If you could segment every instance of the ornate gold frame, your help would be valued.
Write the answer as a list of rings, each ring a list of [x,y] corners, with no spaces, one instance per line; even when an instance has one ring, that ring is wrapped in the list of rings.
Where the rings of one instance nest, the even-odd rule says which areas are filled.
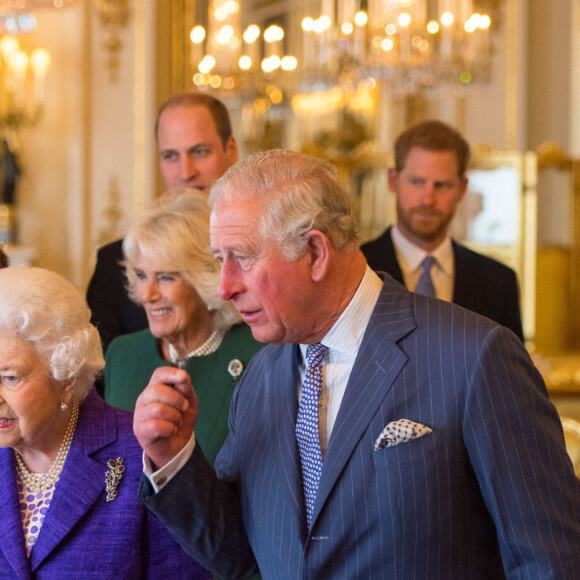
[[[518,174],[520,232],[517,243],[511,247],[488,247],[471,243],[467,240],[463,241],[475,250],[505,262],[516,271],[520,287],[520,298],[522,318],[527,347],[533,348],[536,328],[536,262],[537,240],[537,161],[535,152],[498,151],[486,150],[474,146],[472,158],[471,169],[487,169],[491,170],[506,166],[515,168]]]

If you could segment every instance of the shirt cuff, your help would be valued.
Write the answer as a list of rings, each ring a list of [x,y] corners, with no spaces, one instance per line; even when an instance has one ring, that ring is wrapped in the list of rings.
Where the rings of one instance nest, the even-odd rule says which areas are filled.
[[[192,436],[184,448],[170,461],[166,465],[155,472],[151,472],[151,462],[143,452],[143,472],[150,482],[155,492],[158,493],[181,469],[191,456],[195,447],[195,436],[192,432]]]

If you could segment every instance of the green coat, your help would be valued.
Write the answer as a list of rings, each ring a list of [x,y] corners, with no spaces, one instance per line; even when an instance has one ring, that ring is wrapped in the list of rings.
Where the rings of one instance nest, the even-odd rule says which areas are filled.
[[[199,401],[199,413],[195,428],[196,439],[207,459],[212,465],[228,433],[228,418],[230,402],[235,387],[240,377],[234,378],[227,369],[232,360],[237,359],[242,362],[244,371],[250,359],[263,345],[253,338],[249,327],[243,323],[232,327],[226,334],[220,347],[213,354],[188,359],[186,369],[190,376]],[[156,338],[147,330],[117,337],[111,343],[106,354],[105,379],[105,400],[114,406],[133,411],[138,396],[148,384],[155,369],[159,367],[172,365],[160,357]]]

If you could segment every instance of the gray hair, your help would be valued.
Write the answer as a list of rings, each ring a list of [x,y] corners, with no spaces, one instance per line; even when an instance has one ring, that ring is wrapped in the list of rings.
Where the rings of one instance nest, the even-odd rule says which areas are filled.
[[[75,383],[73,401],[80,402],[86,397],[98,372],[105,366],[98,332],[90,322],[90,311],[82,294],[68,281],[56,273],[39,268],[19,267],[0,269],[0,329],[30,344],[47,366],[53,379],[62,382],[74,379]]]
[[[257,153],[231,167],[213,186],[209,199],[210,208],[217,209],[222,201],[230,202],[238,200],[260,200],[262,210],[258,228],[262,237],[274,241],[282,251],[288,260],[294,260],[303,255],[307,244],[306,232],[314,228],[327,236],[335,249],[348,250],[357,248],[359,243],[358,229],[356,220],[352,213],[349,195],[338,180],[336,169],[328,163],[320,159],[286,150],[270,150]]]
[[[123,245],[129,294],[135,302],[140,303],[137,295],[135,267],[137,261],[141,256],[153,269],[161,271],[178,272],[195,290],[208,308],[215,311],[213,318],[214,329],[226,330],[241,320],[232,303],[220,300],[218,293],[220,278],[220,265],[209,249],[210,242],[209,231],[209,209],[206,195],[196,190],[182,189],[172,190],[162,197],[156,206],[142,214],[126,236]]]

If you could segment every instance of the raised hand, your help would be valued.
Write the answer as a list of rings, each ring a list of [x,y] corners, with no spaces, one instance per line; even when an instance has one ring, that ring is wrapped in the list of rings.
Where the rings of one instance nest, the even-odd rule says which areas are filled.
[[[155,370],[148,385],[137,399],[134,417],[134,433],[145,453],[156,469],[163,467],[184,448],[191,437],[198,413],[198,401],[189,376],[186,371],[173,367],[161,367]]]

